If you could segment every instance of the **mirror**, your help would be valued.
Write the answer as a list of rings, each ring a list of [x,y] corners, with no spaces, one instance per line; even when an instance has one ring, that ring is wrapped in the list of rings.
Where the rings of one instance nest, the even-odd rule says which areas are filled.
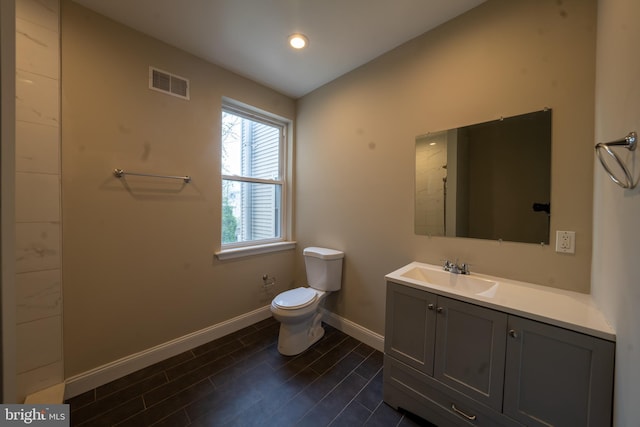
[[[477,238],[530,243],[549,244],[550,232],[551,142],[551,109],[544,110],[449,130],[429,133],[416,137],[415,210],[415,233],[422,235]]]

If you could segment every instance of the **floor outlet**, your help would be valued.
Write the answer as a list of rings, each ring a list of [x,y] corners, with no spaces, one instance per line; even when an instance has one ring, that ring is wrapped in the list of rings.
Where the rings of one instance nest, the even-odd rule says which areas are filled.
[[[575,254],[575,231],[556,231],[556,252],[564,253],[568,253]]]

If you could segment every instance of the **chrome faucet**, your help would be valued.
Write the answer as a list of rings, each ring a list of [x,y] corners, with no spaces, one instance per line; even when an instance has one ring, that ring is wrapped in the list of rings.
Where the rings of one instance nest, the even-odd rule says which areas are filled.
[[[465,263],[459,264],[457,262],[452,262],[448,260],[445,260],[445,262],[443,266],[444,271],[446,271],[450,272],[454,274],[462,274],[466,275],[470,274],[469,265]]]

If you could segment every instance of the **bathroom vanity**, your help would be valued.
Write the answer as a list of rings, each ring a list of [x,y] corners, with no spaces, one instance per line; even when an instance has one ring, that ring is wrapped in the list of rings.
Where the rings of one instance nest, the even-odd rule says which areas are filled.
[[[383,396],[387,404],[410,411],[442,427],[449,426],[606,426],[611,425],[614,369],[615,334],[588,295],[478,274],[462,275],[442,271],[442,267],[419,263],[412,263],[386,276],[387,288]]]

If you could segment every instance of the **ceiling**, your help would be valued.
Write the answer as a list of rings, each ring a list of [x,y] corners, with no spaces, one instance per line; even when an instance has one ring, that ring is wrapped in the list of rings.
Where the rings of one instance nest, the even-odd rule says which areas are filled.
[[[155,0],[73,0],[78,3],[103,15],[294,98],[300,97],[415,37],[481,4],[483,0]],[[288,35],[299,31],[308,37],[309,45],[304,51],[294,51],[287,44]]]

